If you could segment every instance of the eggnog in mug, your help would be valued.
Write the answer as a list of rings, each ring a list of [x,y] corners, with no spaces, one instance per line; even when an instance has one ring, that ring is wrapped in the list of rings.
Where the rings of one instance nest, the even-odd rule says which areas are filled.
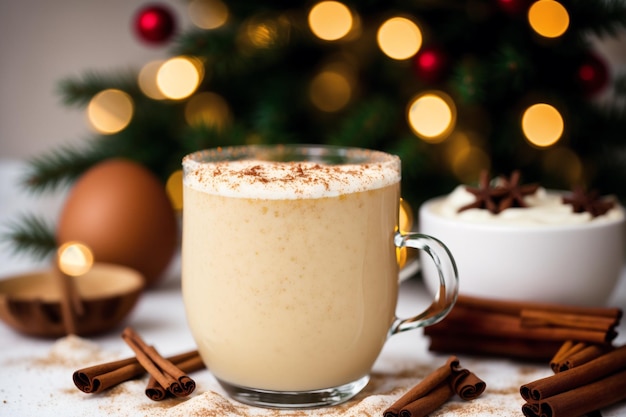
[[[183,240],[182,258],[183,294],[189,326],[207,366],[226,390],[237,399],[253,404],[288,407],[307,407],[341,402],[359,392],[367,382],[370,370],[390,333],[398,331],[410,320],[396,320],[395,311],[398,293],[398,268],[396,258],[396,242],[400,192],[400,162],[397,157],[380,152],[358,149],[297,146],[260,146],[207,150],[188,156],[183,160],[184,178]],[[453,301],[448,300],[431,323],[445,315]],[[447,278],[448,292],[456,289],[456,270],[453,278]],[[427,238],[417,238],[421,249]],[[427,321],[410,327],[431,324]]]

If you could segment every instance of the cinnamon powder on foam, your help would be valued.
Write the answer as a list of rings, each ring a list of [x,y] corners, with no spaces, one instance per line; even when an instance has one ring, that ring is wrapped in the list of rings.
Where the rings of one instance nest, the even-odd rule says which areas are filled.
[[[186,186],[208,193],[236,197],[275,199],[286,199],[330,197],[380,188],[396,183],[400,180],[399,163],[375,163],[359,165],[326,165],[313,162],[276,162],[244,160],[240,161],[205,163],[194,161],[186,161],[190,168],[184,180]]]

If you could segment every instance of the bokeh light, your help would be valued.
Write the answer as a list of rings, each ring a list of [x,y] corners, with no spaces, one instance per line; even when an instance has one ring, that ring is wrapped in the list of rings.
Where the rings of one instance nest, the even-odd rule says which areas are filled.
[[[334,112],[342,109],[348,104],[352,96],[352,80],[349,72],[341,70],[339,67],[328,67],[317,74],[310,83],[309,93],[311,101],[316,107],[325,112]]]
[[[454,176],[457,178],[460,183],[474,183],[479,176],[480,172],[484,169],[489,170],[491,165],[490,159],[487,153],[475,142],[479,142],[465,132],[454,132],[447,141],[444,155],[447,163]]]
[[[377,43],[382,52],[393,59],[400,60],[404,60],[412,57],[418,52],[422,44],[422,34],[420,29],[417,24],[407,18],[399,17],[393,17],[384,22],[377,31]]]
[[[260,14],[252,17],[240,25],[237,41],[243,53],[254,53],[255,50],[268,48],[288,43],[291,30],[291,22],[287,16],[273,16],[265,14]]]
[[[202,92],[191,97],[185,106],[185,118],[188,124],[193,125],[198,125],[202,124],[208,126],[221,130],[231,121],[231,112],[228,103],[218,94],[211,92]]]
[[[484,150],[475,146],[470,146],[463,151],[457,154],[451,162],[451,170],[460,183],[468,183],[475,182],[481,171],[485,169],[489,170],[491,163],[490,158]]]
[[[565,7],[555,0],[539,0],[532,4],[528,12],[528,20],[531,27],[535,32],[544,37],[549,38],[557,38],[564,34],[569,25],[569,15]]]
[[[98,132],[102,134],[114,134],[126,128],[132,119],[134,111],[134,105],[131,97],[123,91],[116,89],[108,89],[100,92],[91,99],[87,107],[86,112],[88,121],[93,128]]]
[[[527,108],[524,112],[522,118],[522,130],[528,142],[537,147],[546,147],[551,146],[557,142],[562,136],[564,129],[564,122],[562,116],[556,108],[546,103],[538,103]]]
[[[229,15],[228,7],[221,0],[193,0],[189,2],[188,9],[188,15],[193,24],[200,28],[209,30],[223,26],[227,22]]]
[[[349,8],[342,3],[335,1],[323,1],[314,5],[311,9],[308,16],[308,21],[309,27],[315,36],[321,39],[329,41],[334,41],[343,38],[350,32],[353,27],[354,21],[353,16]]]
[[[182,170],[177,170],[170,175],[166,183],[166,191],[172,205],[175,211],[181,211],[183,207],[183,174]]]
[[[178,56],[168,60],[159,67],[157,74],[157,84],[162,93],[169,99],[180,100],[188,97],[198,88],[203,76],[203,66],[197,59],[184,56]]]
[[[143,66],[138,75],[138,85],[142,92],[148,97],[155,100],[162,100],[167,98],[161,91],[157,83],[157,74],[164,61],[159,60],[149,62]]]
[[[413,98],[409,104],[407,114],[409,126],[416,135],[427,142],[434,143],[438,143],[446,139],[454,128],[456,121],[456,107],[450,97],[446,94],[440,91],[433,91],[431,92],[424,92]]]
[[[542,159],[542,170],[552,177],[557,179],[570,187],[581,183],[583,175],[583,165],[581,160],[577,154],[567,147],[561,146],[556,146],[546,150]]]
[[[60,246],[57,251],[58,263],[58,267],[64,274],[72,276],[78,276],[83,275],[91,269],[94,261],[93,253],[89,247],[79,242],[67,242]]]

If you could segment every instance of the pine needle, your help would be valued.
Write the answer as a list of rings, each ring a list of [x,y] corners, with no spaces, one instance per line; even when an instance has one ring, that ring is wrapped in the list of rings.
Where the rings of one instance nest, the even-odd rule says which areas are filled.
[[[28,161],[28,170],[22,181],[23,185],[35,192],[44,192],[54,190],[71,183],[81,174],[90,167],[105,158],[105,155],[92,148],[82,149],[69,146],[62,146],[52,150],[46,154],[39,156]]]
[[[12,244],[12,250],[14,254],[22,253],[26,253],[40,261],[50,255],[56,249],[56,240],[53,226],[43,218],[34,214],[22,214],[19,218],[8,223],[8,230],[0,236],[0,241],[5,241]]]
[[[130,70],[114,75],[106,75],[92,71],[88,71],[82,75],[79,79],[67,78],[60,81],[58,85],[58,90],[62,98],[63,104],[70,106],[85,107],[93,97],[95,95],[106,89],[113,88],[119,89],[133,95],[138,93],[139,89],[137,83],[137,74]]]

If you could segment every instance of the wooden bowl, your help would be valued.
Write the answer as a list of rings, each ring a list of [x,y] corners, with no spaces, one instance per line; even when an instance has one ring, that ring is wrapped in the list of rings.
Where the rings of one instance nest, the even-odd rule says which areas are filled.
[[[63,321],[61,306],[61,292],[53,269],[15,276],[0,281],[0,317],[5,323],[18,332],[33,336],[46,337],[59,337],[67,334]],[[83,302],[84,312],[76,321],[76,334],[83,336],[106,332],[120,324],[134,307],[144,287],[144,279],[140,273],[124,266],[101,263],[95,263],[88,273],[73,279]]]

